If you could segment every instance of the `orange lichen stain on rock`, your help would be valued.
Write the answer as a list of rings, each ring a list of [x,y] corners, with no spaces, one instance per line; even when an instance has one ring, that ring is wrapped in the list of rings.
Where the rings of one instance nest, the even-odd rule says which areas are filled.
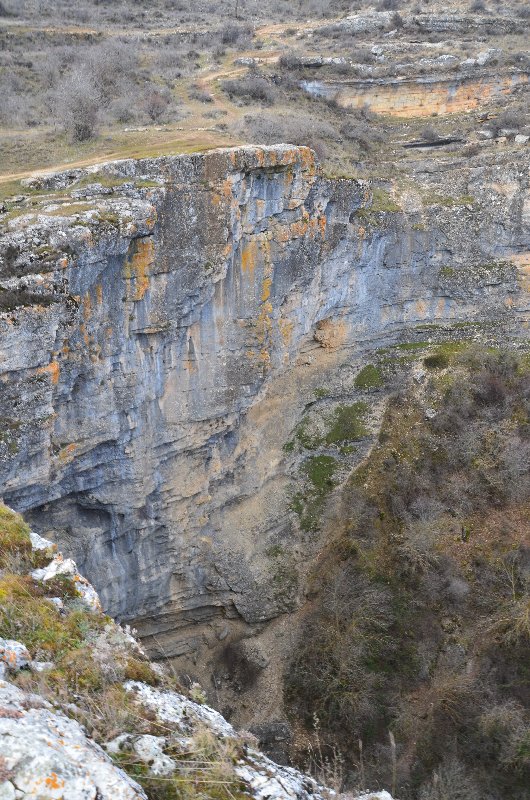
[[[270,293],[272,282],[272,278],[266,277],[263,281],[262,286],[262,291],[261,300],[264,304],[270,297]]]
[[[518,280],[520,288],[526,293],[530,293],[530,252],[521,253],[512,254],[509,259],[514,263],[518,271]]]
[[[290,228],[291,234],[291,238],[299,238],[303,236],[307,233],[309,225],[309,219],[306,211],[304,217],[300,220],[291,224]]]
[[[96,363],[100,360],[101,352],[101,347],[99,344],[95,343],[90,354],[90,359],[92,363]]]
[[[310,226],[309,216],[305,210],[302,219],[286,225],[277,225],[274,229],[274,237],[277,242],[283,244],[306,235]],[[313,220],[311,220],[311,224],[313,224]]]
[[[305,147],[301,147],[298,152],[302,169],[313,173],[316,168],[315,160],[312,152],[309,148]]]
[[[80,333],[87,348],[90,344],[90,338],[88,334],[86,325],[84,323],[80,323],[79,328]]]
[[[287,243],[291,238],[290,225],[277,225],[274,229],[275,240],[280,243]]]
[[[68,463],[72,460],[76,450],[77,446],[75,443],[71,443],[61,448],[61,449],[57,455],[58,460],[63,463]]]
[[[233,186],[232,181],[228,178],[222,182],[220,192],[213,193],[212,197],[212,201],[215,206],[217,206],[221,204],[223,200],[232,200]]]
[[[82,302],[83,308],[83,316],[86,322],[88,322],[90,318],[92,309],[91,302],[90,294],[88,292],[84,297]]]
[[[415,310],[418,315],[424,317],[427,313],[427,305],[425,301],[421,300],[417,300],[414,305]]]
[[[322,215],[312,217],[309,221],[309,232],[312,239],[319,233],[321,238],[325,238],[326,226],[327,222],[326,217]]]
[[[97,284],[96,287],[96,298],[98,305],[101,305],[103,301],[103,289],[102,284]]]
[[[486,185],[490,188],[497,193],[502,195],[510,201],[513,199],[519,187],[518,183],[514,181],[509,183],[503,183],[493,182]]]
[[[52,360],[48,365],[41,367],[36,370],[37,374],[49,374],[51,378],[52,385],[57,385],[59,381],[60,373],[60,368],[59,364],[56,360]]]
[[[437,303],[435,314],[436,319],[437,318],[442,318],[445,314],[446,301],[445,298],[440,298]]]
[[[46,788],[53,790],[59,790],[65,786],[65,781],[61,778],[53,771],[50,776],[46,777],[44,783],[45,781]]]
[[[241,266],[243,273],[253,275],[257,263],[258,249],[258,242],[256,239],[252,239],[243,246],[241,253]]]
[[[156,208],[152,207],[152,215],[147,218],[146,220],[146,224],[149,230],[152,230],[156,224],[158,220],[158,214]]]
[[[152,237],[145,237],[143,238],[134,240],[131,245],[129,255],[125,263],[124,271],[126,280],[134,283],[134,294],[129,298],[134,302],[139,301],[143,299],[149,287],[149,281],[150,269],[154,262],[154,243]]]
[[[263,366],[268,368],[270,365],[271,361],[271,357],[269,352],[266,348],[262,348],[259,355],[259,360],[262,364]]]
[[[357,83],[354,87],[343,86],[338,99],[341,105],[348,107],[361,107],[368,103],[373,112],[390,114],[396,116],[408,116],[417,117],[430,116],[434,113],[443,114],[459,113],[475,109],[491,99],[510,94],[517,84],[528,82],[528,75],[518,73],[501,78],[494,76],[480,80],[465,80],[460,82],[454,79],[431,84],[422,84],[418,82],[406,81],[395,82],[384,85],[360,87]]]
[[[294,323],[290,320],[281,318],[278,322],[278,326],[281,336],[286,347],[290,344],[294,327]]]

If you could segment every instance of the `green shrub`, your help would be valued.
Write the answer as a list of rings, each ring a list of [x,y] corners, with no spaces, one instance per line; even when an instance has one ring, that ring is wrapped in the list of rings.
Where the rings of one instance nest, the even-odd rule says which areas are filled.
[[[529,715],[523,704],[529,680],[530,624],[526,572],[529,489],[528,446],[520,420],[527,419],[528,376],[523,356],[450,340],[433,348],[431,366],[447,370],[425,382],[422,393],[404,390],[388,403],[378,444],[342,489],[327,532],[327,541],[310,581],[311,605],[284,679],[287,704],[311,729],[315,713],[320,718],[322,747],[339,747],[353,772],[357,766],[349,760],[360,738],[365,746],[365,784],[390,785],[387,730],[391,728],[397,740],[397,795],[416,800],[461,797],[522,797],[530,779]],[[303,520],[322,509],[320,490],[327,480],[324,472],[305,495],[297,498]],[[332,423],[347,423],[337,411]],[[457,752],[460,764],[446,759]]]
[[[333,477],[338,465],[336,459],[330,456],[324,455],[309,458],[304,464],[304,470],[309,480],[316,491],[320,494],[330,491],[334,484]]]
[[[369,408],[367,404],[363,402],[358,402],[347,406],[339,406],[335,411],[331,427],[325,437],[325,442],[329,445],[358,440],[366,436],[369,432],[364,422],[367,413]]]
[[[381,371],[373,364],[369,364],[362,369],[361,370],[356,377],[354,384],[356,389],[368,389],[381,387],[384,383]]]
[[[423,361],[424,366],[429,369],[446,369],[449,365],[449,356],[445,353],[437,353],[426,357]]]
[[[0,504],[0,568],[4,568],[8,564],[10,557],[17,556],[28,558],[32,552],[31,543],[29,535],[29,528],[18,514],[16,514],[6,507]]]

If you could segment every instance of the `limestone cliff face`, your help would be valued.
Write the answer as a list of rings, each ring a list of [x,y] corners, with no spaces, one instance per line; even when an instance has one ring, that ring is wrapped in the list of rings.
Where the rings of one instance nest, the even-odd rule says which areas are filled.
[[[416,183],[379,185],[321,177],[309,149],[282,146],[225,150],[189,156],[119,162],[33,181],[26,207],[8,215],[0,246],[0,418],[0,494],[41,532],[50,531],[96,586],[108,612],[123,619],[134,619],[150,645],[172,655],[193,651],[238,629],[269,621],[296,604],[296,589],[288,597],[271,582],[270,550],[279,540],[297,562],[307,559],[308,546],[289,507],[289,473],[282,447],[305,409],[304,389],[327,371],[360,358],[368,347],[393,341],[417,325],[479,322],[498,323],[517,337],[528,320],[527,280],[530,267],[530,202],[525,165],[453,164],[448,174],[419,163]]]
[[[431,76],[407,78],[407,77],[354,80],[302,81],[302,87],[310,94],[333,98],[343,107],[360,109],[367,105],[374,113],[405,117],[430,117],[434,114],[450,114],[468,112],[482,106],[485,101],[509,95],[528,84],[528,73],[521,71],[508,72],[501,74],[488,71],[470,75],[464,72],[458,75],[440,76],[438,69],[438,74]]]

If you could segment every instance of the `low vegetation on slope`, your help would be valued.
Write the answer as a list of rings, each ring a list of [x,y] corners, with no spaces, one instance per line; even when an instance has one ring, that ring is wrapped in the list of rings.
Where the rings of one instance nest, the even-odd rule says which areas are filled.
[[[530,718],[528,710],[530,671],[529,531],[530,493],[530,374],[528,357],[492,350],[441,346],[424,360],[413,384],[390,400],[376,449],[350,479],[335,515],[330,543],[315,570],[303,635],[286,677],[286,693],[293,715],[303,718],[310,729],[316,723],[330,750],[339,747],[350,770],[349,782],[392,787],[402,800],[493,800],[526,798],[530,777]]]

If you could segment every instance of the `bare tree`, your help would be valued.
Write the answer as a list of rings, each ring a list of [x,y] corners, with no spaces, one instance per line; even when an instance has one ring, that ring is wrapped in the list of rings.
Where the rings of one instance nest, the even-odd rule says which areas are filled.
[[[98,127],[101,99],[93,81],[91,73],[76,67],[58,86],[56,108],[57,118],[60,124],[75,142],[86,141],[94,136]]]

